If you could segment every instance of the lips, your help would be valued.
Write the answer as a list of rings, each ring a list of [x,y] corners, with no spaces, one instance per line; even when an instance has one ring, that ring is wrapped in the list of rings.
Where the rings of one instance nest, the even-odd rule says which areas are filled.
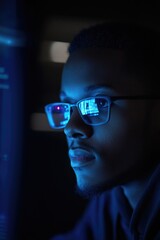
[[[71,167],[74,168],[82,167],[86,166],[92,162],[95,158],[93,154],[87,150],[82,148],[74,148],[69,150],[69,156],[71,163]]]

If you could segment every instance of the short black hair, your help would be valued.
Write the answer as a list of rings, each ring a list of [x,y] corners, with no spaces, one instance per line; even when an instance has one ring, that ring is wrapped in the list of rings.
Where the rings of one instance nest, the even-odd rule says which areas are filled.
[[[70,55],[74,52],[80,50],[88,48],[105,48],[119,50],[123,50],[127,57],[129,71],[135,74],[141,75],[143,78],[147,79],[146,83],[153,86],[153,77],[157,85],[160,84],[160,69],[159,65],[160,49],[160,36],[159,31],[154,29],[153,27],[145,26],[144,25],[132,22],[120,21],[105,21],[81,30],[73,39],[70,45],[68,50]]]
[[[87,48],[103,48],[120,49],[125,50],[129,49],[144,48],[153,47],[158,36],[157,37],[157,32],[151,28],[141,25],[137,23],[129,22],[115,22],[105,21],[107,22],[100,23],[96,25],[92,25],[88,28],[83,29],[74,37],[72,42],[71,43],[69,48],[69,52],[70,54],[75,51],[80,49]]]

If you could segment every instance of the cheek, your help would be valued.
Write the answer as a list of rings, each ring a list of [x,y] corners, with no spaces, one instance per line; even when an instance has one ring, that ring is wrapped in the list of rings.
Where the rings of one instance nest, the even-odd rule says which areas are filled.
[[[139,160],[142,156],[142,152],[144,141],[144,137],[143,120],[137,121],[139,114],[135,114],[134,110],[128,113],[127,111],[120,109],[116,109],[112,111],[110,122],[104,125],[98,126],[96,127],[94,133],[95,145],[101,159],[104,159],[105,162],[107,158],[109,164],[114,166],[116,164],[120,165],[121,164],[132,165]],[[144,119],[141,117],[140,115],[140,119]]]
[[[128,134],[127,127],[122,120],[121,122],[120,119],[115,119],[114,121],[107,123],[107,125],[97,127],[97,128],[94,133],[94,136],[96,140],[96,145],[98,150],[99,148],[99,153],[103,155],[101,156],[112,156],[120,153],[120,151],[122,152],[125,150],[128,137]]]
[[[123,139],[124,141],[128,134],[128,128],[129,128],[126,114],[121,111],[122,110],[116,109],[112,109],[109,122],[103,125],[97,126],[95,129],[94,133],[97,140],[100,141],[100,145],[104,147],[103,148],[108,145],[111,149],[113,145],[114,147],[114,148],[122,143]]]

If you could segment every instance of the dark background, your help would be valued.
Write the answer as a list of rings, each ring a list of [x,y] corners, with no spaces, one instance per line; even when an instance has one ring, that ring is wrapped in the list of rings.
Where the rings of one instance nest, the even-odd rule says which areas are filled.
[[[55,64],[48,62],[44,62],[39,59],[39,54],[41,50],[41,43],[47,40],[51,41],[56,40],[70,41],[75,32],[87,22],[99,21],[103,19],[117,18],[124,19],[122,18],[132,19],[159,28],[159,8],[156,2],[149,3],[132,1],[121,2],[115,1],[106,1],[102,3],[98,1],[96,4],[90,3],[68,3],[64,6],[62,2],[58,4],[54,1],[45,0],[39,1],[17,1],[16,6],[11,4],[7,6],[9,18],[6,24],[8,26],[19,29],[24,32],[27,40],[24,51],[25,64],[24,65],[24,95],[23,102],[25,111],[24,112],[23,152],[22,161],[22,169],[20,173],[20,187],[18,201],[18,212],[17,217],[16,240],[48,240],[53,234],[70,229],[81,215],[87,204],[87,200],[83,199],[75,194],[74,190],[75,184],[75,177],[69,165],[69,161],[67,155],[67,148],[64,136],[62,132],[42,131],[36,131],[31,128],[31,117],[34,112],[43,112],[44,105],[49,102],[57,99],[60,82],[60,76],[63,64]],[[52,33],[58,34],[58,24],[55,32],[55,25],[52,32],[52,23],[56,23],[61,20],[65,27],[61,29],[61,34],[57,35]],[[16,18],[13,12],[14,7],[16,12]],[[47,23],[49,23],[49,27],[47,29]],[[61,36],[58,40],[57,36]]]

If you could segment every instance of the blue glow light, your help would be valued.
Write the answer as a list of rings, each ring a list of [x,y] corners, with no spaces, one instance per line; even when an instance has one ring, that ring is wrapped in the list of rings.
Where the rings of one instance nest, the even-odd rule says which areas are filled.
[[[9,84],[0,84],[0,89],[7,89],[5,90],[9,89],[10,85],[9,87]]]
[[[99,114],[99,111],[96,103],[94,98],[92,99],[86,100],[81,102],[79,105],[79,106],[81,110],[82,115],[87,115],[87,114],[96,116],[97,115]]]
[[[25,45],[25,40],[24,33],[23,33],[19,31],[3,27],[0,27],[0,44],[1,44],[9,46],[16,47],[16,46],[20,47]]]

